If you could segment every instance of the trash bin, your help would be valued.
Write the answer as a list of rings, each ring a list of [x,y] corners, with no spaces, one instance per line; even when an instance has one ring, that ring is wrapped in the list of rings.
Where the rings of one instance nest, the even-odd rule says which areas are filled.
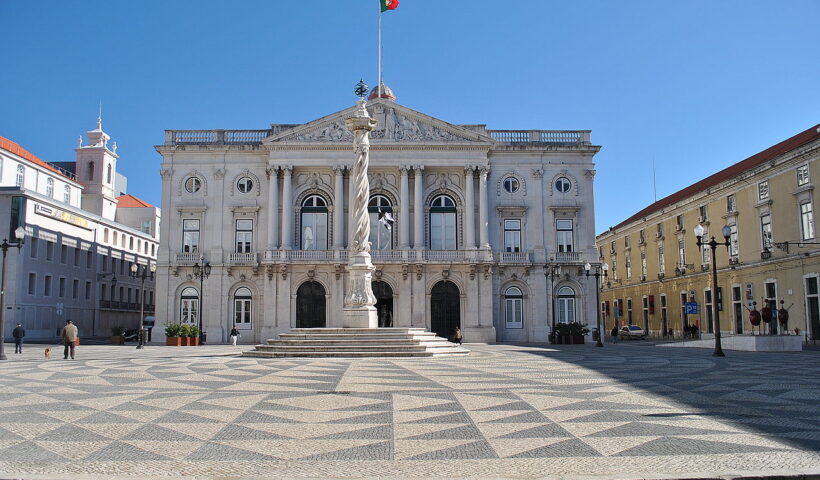
[[[597,328],[593,328],[592,331],[592,340],[594,341],[598,341],[599,339],[599,332]]]

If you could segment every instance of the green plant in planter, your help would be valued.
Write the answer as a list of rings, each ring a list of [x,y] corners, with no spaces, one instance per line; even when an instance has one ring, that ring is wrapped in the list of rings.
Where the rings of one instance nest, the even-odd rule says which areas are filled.
[[[182,337],[181,332],[183,325],[177,324],[168,324],[165,328],[165,333],[166,337]]]
[[[200,333],[200,331],[197,327],[193,326],[189,326],[189,330],[187,336],[192,338],[199,337]]]
[[[111,328],[112,336],[122,336],[124,332],[124,328],[121,326],[116,326]]]
[[[562,336],[583,336],[589,333],[589,329],[584,325],[577,322],[573,322],[571,323],[560,323],[556,325],[556,331],[557,335]]]

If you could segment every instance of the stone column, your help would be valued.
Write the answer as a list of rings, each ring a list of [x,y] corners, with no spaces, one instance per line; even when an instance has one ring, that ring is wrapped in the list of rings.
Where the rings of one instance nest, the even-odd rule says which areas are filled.
[[[465,225],[465,249],[476,249],[475,238],[475,220],[474,215],[475,211],[474,188],[474,166],[466,166],[465,171],[466,189],[465,187],[466,201],[465,212],[463,216],[463,220]]]
[[[268,243],[268,250],[274,250],[279,248],[279,240],[278,236],[279,230],[279,216],[278,218],[279,202],[278,175],[278,167],[268,167],[269,182],[268,211],[268,223],[267,227]]]
[[[400,167],[400,189],[399,212],[399,248],[403,250],[409,249],[409,234],[410,230],[409,219],[409,178],[408,173],[409,167],[404,165]]]
[[[282,166],[283,176],[282,224],[282,240],[281,244],[283,250],[288,250],[292,249],[293,235],[293,216],[294,212],[292,194],[292,166]]]
[[[490,249],[488,230],[488,209],[487,186],[488,167],[481,167],[479,180],[479,213],[480,235],[480,248],[485,249]]]
[[[417,250],[422,250],[424,247],[424,218],[423,193],[423,182],[422,175],[424,166],[417,165],[413,167],[415,176],[414,187],[414,239],[413,248]]]
[[[344,246],[344,194],[344,186],[343,182],[344,166],[340,165],[335,165],[333,169],[335,173],[334,196],[333,226],[333,250],[341,250]]]
[[[368,174],[369,154],[369,134],[378,122],[369,116],[364,99],[357,101],[358,108],[354,116],[345,120],[345,125],[353,134],[354,163],[350,181],[352,202],[351,228],[354,238],[349,246],[349,288],[344,300],[344,317],[343,328],[378,328],[377,312],[374,306],[376,299],[372,291],[371,281],[373,269],[369,252],[370,217],[367,209],[370,193]]]

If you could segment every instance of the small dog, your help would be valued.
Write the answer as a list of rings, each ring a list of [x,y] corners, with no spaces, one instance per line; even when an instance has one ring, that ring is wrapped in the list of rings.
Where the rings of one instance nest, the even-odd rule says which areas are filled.
[[[52,349],[51,347],[47,347],[44,351],[44,355],[46,360],[50,360],[51,358],[52,353]]]

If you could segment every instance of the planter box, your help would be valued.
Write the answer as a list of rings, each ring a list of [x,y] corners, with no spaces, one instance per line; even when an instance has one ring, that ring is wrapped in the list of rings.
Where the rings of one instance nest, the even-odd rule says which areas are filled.
[[[116,345],[121,345],[125,343],[124,338],[123,336],[111,336],[110,339],[110,343]]]
[[[167,337],[166,340],[166,346],[183,346],[183,345],[182,341],[186,338],[182,337]]]
[[[188,337],[187,340],[188,341],[187,345],[190,346],[198,346],[199,344],[199,338],[197,337]]]
[[[584,336],[580,335],[573,335],[569,336],[563,335],[557,335],[558,344],[584,344]]]

